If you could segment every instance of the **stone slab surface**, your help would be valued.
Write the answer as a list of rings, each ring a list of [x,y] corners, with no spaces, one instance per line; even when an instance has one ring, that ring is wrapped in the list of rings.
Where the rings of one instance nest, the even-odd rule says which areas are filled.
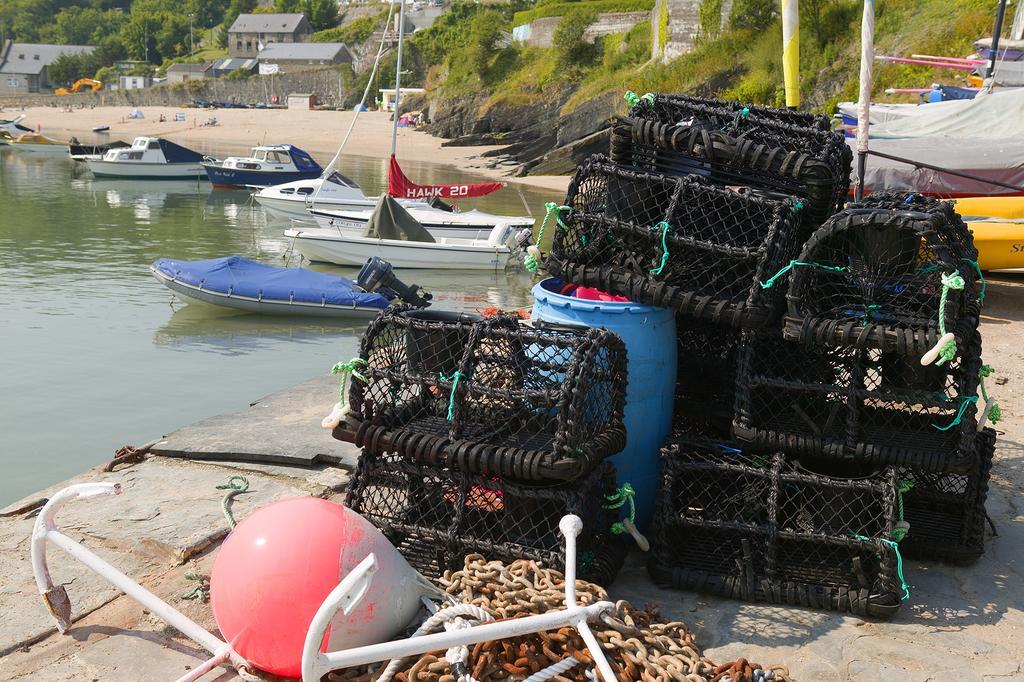
[[[234,474],[245,474],[250,484],[248,493],[234,497],[230,510],[239,521],[254,509],[278,499],[305,495],[330,496],[346,474],[335,469],[301,469],[293,475],[248,470],[151,456],[140,464],[105,473],[98,468],[31,497],[46,497],[68,484],[90,480],[122,483],[122,495],[70,502],[57,517],[60,528],[130,576],[144,579],[179,565],[218,543],[229,531],[221,506],[225,491],[216,488]],[[29,539],[34,521],[34,514],[0,518],[0,614],[0,654],[55,630],[35,587],[29,555]],[[115,597],[119,593],[68,556],[62,550],[51,546],[49,563],[55,582],[67,585],[75,619]]]
[[[321,420],[329,413],[338,389],[338,378],[334,376],[321,376],[257,400],[248,408],[236,413],[211,417],[167,434],[152,447],[151,451],[159,455],[211,460],[233,460],[294,465],[336,464],[352,470],[355,466],[359,452],[355,446],[333,439],[329,431],[321,428]]]

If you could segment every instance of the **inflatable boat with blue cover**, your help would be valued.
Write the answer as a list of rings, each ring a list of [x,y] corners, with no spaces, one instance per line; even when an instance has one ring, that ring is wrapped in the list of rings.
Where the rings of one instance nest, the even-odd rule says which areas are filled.
[[[157,279],[186,302],[196,301],[251,312],[285,315],[301,315],[331,317],[372,317],[389,305],[389,300],[380,294],[365,292],[349,279],[300,268],[284,268],[267,265],[236,256],[190,262],[165,258],[156,260],[151,266],[151,271]]]

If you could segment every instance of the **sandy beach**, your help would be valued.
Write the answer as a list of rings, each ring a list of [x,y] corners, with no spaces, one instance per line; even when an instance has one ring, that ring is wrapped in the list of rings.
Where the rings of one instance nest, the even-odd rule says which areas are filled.
[[[317,111],[230,109],[204,110],[192,108],[142,107],[144,119],[128,119],[130,107],[98,107],[67,111],[54,107],[35,107],[22,110],[5,108],[0,118],[11,118],[22,113],[26,115],[25,123],[49,136],[63,140],[75,135],[83,143],[120,139],[130,142],[133,137],[145,135],[160,136],[215,156],[237,154],[258,143],[292,143],[308,151],[324,165],[333,157],[355,114],[351,111]],[[569,181],[568,176],[534,176],[515,178],[508,176],[510,166],[490,167],[494,159],[480,157],[481,153],[498,147],[442,147],[444,140],[414,129],[403,128],[398,131],[398,156],[404,160],[449,165],[485,176],[542,188],[565,191]],[[389,155],[392,123],[387,112],[362,112],[345,149],[345,154],[380,158]],[[93,127],[110,126],[109,132],[103,135],[92,133]],[[185,122],[175,122],[175,114],[185,114]],[[216,119],[217,126],[203,126],[211,117]],[[160,122],[161,114],[167,121]]]

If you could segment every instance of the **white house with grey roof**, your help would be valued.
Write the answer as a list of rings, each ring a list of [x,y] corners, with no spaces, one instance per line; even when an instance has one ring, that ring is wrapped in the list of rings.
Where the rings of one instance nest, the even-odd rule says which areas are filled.
[[[325,66],[353,62],[353,57],[348,47],[343,43],[300,43],[294,44],[274,43],[266,46],[259,53],[258,58],[259,64],[276,64],[280,72],[302,70],[317,66]]]
[[[90,53],[96,49],[92,46],[32,44],[7,41],[0,48],[0,94],[10,94],[33,93],[47,91],[64,84],[52,84],[49,79],[48,68],[60,55]]]
[[[233,58],[249,58],[256,57],[260,50],[271,44],[305,43],[310,39],[312,29],[304,14],[240,14],[228,30],[228,55]]]

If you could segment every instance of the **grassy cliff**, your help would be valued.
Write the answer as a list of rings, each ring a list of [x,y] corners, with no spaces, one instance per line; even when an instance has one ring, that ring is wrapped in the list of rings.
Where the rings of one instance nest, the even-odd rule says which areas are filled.
[[[765,5],[761,0],[734,0],[732,17],[723,31],[716,25],[702,27],[695,51],[667,63],[650,59],[651,29],[648,21],[623,34],[605,37],[592,46],[582,40],[582,31],[608,0],[542,3],[534,6],[512,3],[493,10],[494,5],[459,4],[431,29],[417,33],[412,41],[421,78],[432,91],[446,99],[471,95],[484,98],[483,109],[498,104],[525,104],[553,98],[565,99],[564,114],[607,92],[638,91],[698,92],[766,104],[782,104],[781,26],[772,2]],[[860,0],[808,0],[801,4],[801,88],[805,109],[831,113],[836,101],[856,97],[859,62]],[[919,53],[960,56],[970,53],[972,40],[992,34],[995,3],[989,0],[877,0],[876,53],[905,55]],[[879,96],[886,87],[927,87],[933,82],[956,83],[962,72],[907,65],[876,63],[875,91]],[[524,17],[556,10],[561,19],[553,48],[522,47],[502,41],[500,36]],[[709,24],[721,4],[721,0],[705,0],[702,15]],[[753,14],[738,17],[736,7]]]

